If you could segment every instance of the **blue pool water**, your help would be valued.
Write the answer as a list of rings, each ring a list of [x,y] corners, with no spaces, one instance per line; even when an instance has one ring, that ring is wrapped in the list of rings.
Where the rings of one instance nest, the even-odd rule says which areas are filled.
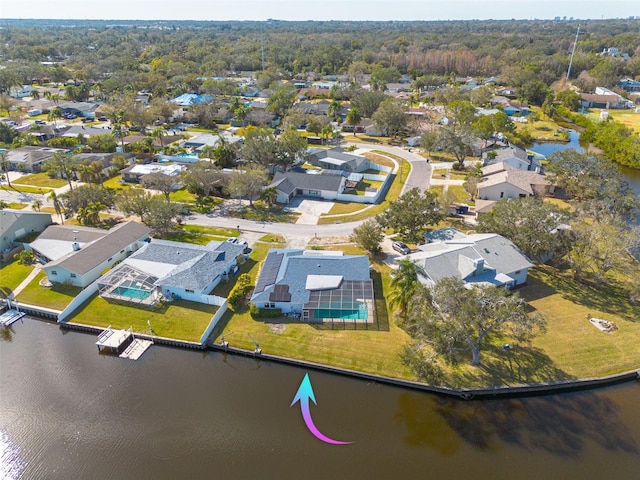
[[[135,299],[142,300],[146,299],[151,295],[151,291],[143,290],[129,287],[121,286],[117,286],[112,292],[112,294]]]

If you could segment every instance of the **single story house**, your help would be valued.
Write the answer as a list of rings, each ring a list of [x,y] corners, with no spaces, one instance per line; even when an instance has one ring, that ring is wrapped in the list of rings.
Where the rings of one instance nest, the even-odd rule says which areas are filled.
[[[371,168],[371,161],[367,158],[362,156],[349,153],[340,148],[325,149],[315,148],[308,151],[309,154],[308,163],[315,166],[330,170],[339,170],[345,172],[353,172],[360,173]]]
[[[51,283],[65,283],[84,288],[97,279],[104,270],[111,267],[128,256],[142,246],[149,238],[150,229],[144,225],[133,221],[129,221],[115,226],[102,235],[95,233],[92,240],[92,232],[83,231],[76,226],[58,226],[49,232],[46,230],[31,246],[38,258],[55,258],[47,263],[42,267]],[[84,244],[73,238],[90,240]]]
[[[100,295],[109,298],[139,303],[153,303],[160,298],[189,300],[206,304],[206,297],[222,281],[226,281],[230,275],[238,270],[238,258],[244,253],[245,244],[227,241],[213,241],[205,245],[199,245],[155,239],[143,246],[119,265],[98,280]]]
[[[59,105],[60,112],[64,115],[69,114],[91,119],[95,118],[96,114],[96,110],[101,104],[97,103],[81,102],[64,102]]]
[[[513,167],[505,162],[502,162],[483,167],[482,172],[483,176],[481,180],[477,185],[477,195],[479,199],[486,200],[493,200],[497,201],[504,198],[514,198],[538,195],[541,196],[549,192],[550,183],[545,176],[532,171],[522,170]]]
[[[213,96],[208,94],[201,95],[197,94],[183,94],[171,100],[172,102],[182,107],[187,107],[195,105],[206,104],[210,104],[213,100]]]
[[[276,187],[277,197],[276,202],[284,204],[288,204],[294,197],[299,195],[326,200],[335,200],[339,194],[343,193],[346,183],[347,178],[343,175],[324,172],[308,173],[290,171],[286,172],[277,172],[274,177],[272,182],[267,188]]]
[[[161,164],[156,163],[152,164],[135,164],[121,171],[123,182],[140,183],[142,177],[154,173],[162,173],[169,176],[176,176],[176,189],[179,188],[180,182],[180,173],[187,168],[183,165],[173,164]]]
[[[375,312],[373,282],[370,276],[369,258],[365,255],[345,255],[341,252],[292,249],[270,249],[261,270],[251,300],[257,307],[265,309],[281,309],[283,313],[301,317],[303,322],[353,321],[371,323],[375,321]]]
[[[2,209],[0,212],[0,255],[9,254],[17,246],[19,239],[35,232],[41,232],[52,223],[52,219],[51,214],[10,209]],[[2,261],[12,260],[10,258],[2,258]]]
[[[41,171],[43,162],[52,158],[55,153],[60,152],[67,153],[70,151],[66,149],[37,146],[22,146],[7,152],[7,159],[10,165],[10,169],[32,173]]]
[[[426,243],[418,247],[420,251],[397,258],[396,260],[410,260],[422,267],[426,275],[418,275],[420,282],[430,287],[444,278],[453,277],[464,280],[468,284],[485,284],[512,288],[526,283],[529,268],[534,266],[529,260],[510,240],[497,234],[488,233],[467,235],[451,228],[425,234]]]
[[[229,144],[235,144],[237,143],[242,144],[244,141],[243,137],[235,136],[237,135],[204,133],[186,140],[182,144],[182,148],[192,148],[199,152],[203,147],[208,146],[216,147],[222,144],[223,141]]]
[[[36,88],[35,88],[30,85],[24,85],[22,86],[14,86],[9,89],[9,93],[12,98],[21,99],[21,98],[30,97]]]

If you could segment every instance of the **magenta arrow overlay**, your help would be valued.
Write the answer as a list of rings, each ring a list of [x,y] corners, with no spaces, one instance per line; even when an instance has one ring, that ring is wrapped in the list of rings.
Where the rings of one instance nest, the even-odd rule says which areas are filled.
[[[295,396],[290,406],[293,406],[296,402],[300,401],[303,418],[308,428],[313,435],[322,441],[330,444],[339,445],[351,444],[352,442],[339,441],[330,438],[321,433],[314,424],[311,417],[309,400],[313,401],[313,403],[317,405],[314,394],[308,374],[305,375]]]

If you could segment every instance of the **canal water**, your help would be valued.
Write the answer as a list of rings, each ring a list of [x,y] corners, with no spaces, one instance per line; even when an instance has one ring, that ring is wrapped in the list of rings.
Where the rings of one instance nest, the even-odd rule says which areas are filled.
[[[298,405],[289,406],[307,370],[213,352],[198,352],[155,346],[136,362],[99,354],[92,334],[62,331],[56,324],[26,318],[0,334],[0,478],[7,479],[352,479],[455,478],[508,479],[610,479],[637,478],[640,467],[640,383],[631,383],[603,390],[525,399],[467,402],[310,371],[317,404],[310,407],[316,427],[330,438],[355,442],[350,445],[331,446],[316,439],[305,426]]]

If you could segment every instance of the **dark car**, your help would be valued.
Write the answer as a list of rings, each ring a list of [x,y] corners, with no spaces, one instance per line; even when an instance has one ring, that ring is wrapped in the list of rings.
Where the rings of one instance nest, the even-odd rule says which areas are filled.
[[[392,244],[392,248],[398,252],[404,255],[411,253],[411,250],[407,245],[400,241],[393,241]]]

